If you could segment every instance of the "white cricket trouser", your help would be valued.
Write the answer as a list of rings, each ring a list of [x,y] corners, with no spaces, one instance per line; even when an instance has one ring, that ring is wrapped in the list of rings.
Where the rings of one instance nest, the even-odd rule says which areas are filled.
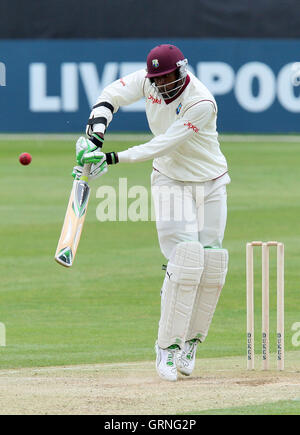
[[[164,256],[168,259],[176,244],[189,241],[199,241],[205,247],[221,248],[226,225],[227,213],[227,200],[226,185],[230,183],[230,178],[227,173],[220,177],[214,180],[201,183],[195,182],[183,182],[174,180],[153,169],[151,176],[151,186],[155,212],[156,224],[160,248]]]

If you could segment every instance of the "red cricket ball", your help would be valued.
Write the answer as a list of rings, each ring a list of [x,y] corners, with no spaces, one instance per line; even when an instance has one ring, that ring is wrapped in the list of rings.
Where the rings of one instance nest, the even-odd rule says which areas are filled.
[[[25,152],[26,153],[22,153],[19,157],[19,160],[22,165],[26,165],[30,164],[30,163],[32,159],[31,155],[30,154]]]

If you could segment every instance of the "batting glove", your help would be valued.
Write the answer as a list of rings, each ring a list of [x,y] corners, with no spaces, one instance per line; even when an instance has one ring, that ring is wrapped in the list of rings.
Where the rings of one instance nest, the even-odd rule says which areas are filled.
[[[76,159],[77,163],[79,166],[83,166],[85,162],[83,160],[83,156],[85,153],[89,153],[93,152],[98,149],[96,145],[91,142],[90,140],[83,137],[81,137],[77,140],[76,145]]]
[[[81,162],[82,160],[83,164],[89,163],[93,163],[98,164],[96,163],[101,163],[106,160],[106,157],[104,153],[97,148],[95,151],[85,152],[82,157]]]
[[[105,174],[108,170],[107,164],[105,160],[101,162],[96,164],[92,164],[89,176],[89,180],[92,180],[96,178]],[[72,176],[75,180],[79,180],[81,178],[82,174],[82,166],[75,166],[73,169]]]

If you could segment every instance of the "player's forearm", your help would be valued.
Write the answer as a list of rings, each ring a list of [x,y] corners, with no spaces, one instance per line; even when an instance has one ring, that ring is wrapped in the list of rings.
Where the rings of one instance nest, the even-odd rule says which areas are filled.
[[[106,158],[106,161],[108,165],[116,164],[120,162],[123,163],[129,163],[145,161],[153,157],[149,156],[139,156],[139,157],[133,152],[132,154],[132,149],[131,149],[120,152],[116,153],[117,152],[110,152],[105,154]]]
[[[176,123],[169,128],[166,133],[155,137],[150,141],[146,143],[136,146],[130,148],[122,152],[118,153],[119,161],[128,163],[141,162],[149,160],[160,157],[169,153],[173,151],[181,144],[188,139],[191,134],[185,129],[181,128]]]
[[[145,149],[139,149],[143,146],[141,145],[139,146],[133,147],[126,150],[118,153],[118,159],[120,163],[129,163],[142,162],[153,159],[157,157],[162,154],[156,150],[149,150],[145,151]]]

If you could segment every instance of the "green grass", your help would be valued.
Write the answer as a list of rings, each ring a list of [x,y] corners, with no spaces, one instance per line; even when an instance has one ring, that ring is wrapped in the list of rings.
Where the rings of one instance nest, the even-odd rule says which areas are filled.
[[[164,259],[159,249],[154,222],[99,222],[96,218],[96,210],[101,200],[95,196],[100,185],[118,186],[119,178],[128,177],[128,188],[135,185],[150,186],[151,162],[119,165],[109,168],[108,174],[92,183],[92,192],[88,213],[74,266],[69,270],[56,265],[53,258],[62,224],[72,183],[70,175],[74,162],[74,143],[70,140],[46,140],[37,138],[32,140],[0,140],[1,158],[1,184],[0,225],[1,251],[0,322],[5,323],[7,334],[7,346],[0,348],[0,368],[9,368],[88,363],[152,360],[160,309],[160,289],[163,278],[161,267]],[[226,283],[207,339],[202,348],[202,357],[216,357],[245,355],[245,243],[251,240],[278,240],[284,242],[286,247],[286,348],[293,351],[291,325],[299,320],[299,290],[300,200],[299,177],[300,144],[285,142],[257,142],[254,137],[253,142],[224,142],[221,147],[227,158],[232,182],[228,187],[228,221],[224,243],[230,254],[230,264]],[[271,352],[275,352],[275,291],[271,296]],[[18,155],[25,150],[33,155],[32,165],[25,167],[18,164]],[[105,150],[121,150],[139,143],[121,143],[107,142]],[[258,334],[260,330],[260,294],[256,292],[256,323]],[[276,267],[272,258],[270,268]]]
[[[293,401],[289,400],[287,401],[281,401],[270,403],[264,403],[259,405],[240,407],[217,409],[212,409],[205,411],[193,413],[195,415],[258,415],[299,415],[300,401],[298,400]]]

